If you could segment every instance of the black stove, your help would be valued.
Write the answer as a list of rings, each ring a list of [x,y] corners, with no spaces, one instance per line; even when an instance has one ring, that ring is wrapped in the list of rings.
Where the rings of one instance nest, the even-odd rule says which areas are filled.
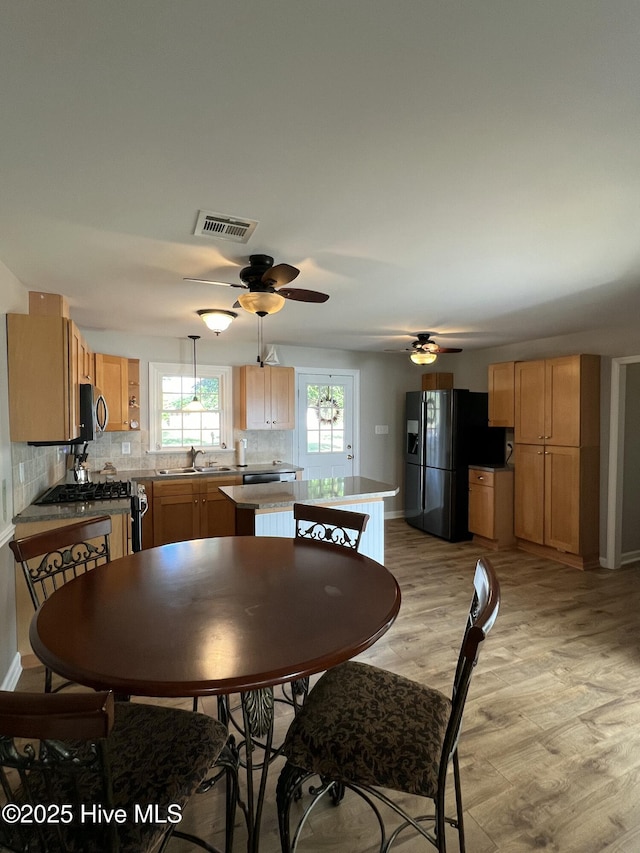
[[[35,501],[35,504],[40,505],[101,501],[122,499],[131,497],[131,481],[111,481],[109,482],[60,484],[51,488]]]

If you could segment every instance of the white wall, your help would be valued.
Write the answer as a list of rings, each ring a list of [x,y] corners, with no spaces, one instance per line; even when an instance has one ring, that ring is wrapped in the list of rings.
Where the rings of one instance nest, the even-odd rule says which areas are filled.
[[[402,486],[403,468],[400,452],[405,391],[420,389],[423,369],[411,364],[407,358],[391,355],[275,345],[282,366],[325,368],[338,367],[360,370],[360,445],[356,450],[360,457],[360,475],[398,486]],[[84,329],[83,333],[90,347],[96,352],[139,358],[141,379],[141,432],[148,430],[148,365],[150,361],[192,363],[193,353],[191,341],[185,339],[154,337],[133,337],[125,334],[101,332]],[[255,363],[255,344],[234,344],[232,337],[205,337],[205,333],[198,343],[197,358],[200,364],[238,365]],[[386,512],[398,511],[401,506],[401,493],[397,498],[385,500]],[[374,428],[377,423],[389,425],[389,434],[376,436]],[[289,441],[290,454],[293,447]]]
[[[6,330],[4,315],[0,324],[0,685],[6,689],[14,686],[7,681],[7,675],[17,663],[17,651],[15,621],[15,575],[13,555],[6,543],[12,538],[14,528],[10,521],[14,513],[13,496],[11,446],[9,438],[9,423]],[[28,292],[6,267],[0,263],[0,314],[15,312],[24,314],[28,309]]]

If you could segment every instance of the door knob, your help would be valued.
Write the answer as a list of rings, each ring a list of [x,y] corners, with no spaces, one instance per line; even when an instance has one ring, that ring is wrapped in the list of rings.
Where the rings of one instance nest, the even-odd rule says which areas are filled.
[[[355,457],[351,454],[348,454],[347,457],[348,460],[351,460]]]

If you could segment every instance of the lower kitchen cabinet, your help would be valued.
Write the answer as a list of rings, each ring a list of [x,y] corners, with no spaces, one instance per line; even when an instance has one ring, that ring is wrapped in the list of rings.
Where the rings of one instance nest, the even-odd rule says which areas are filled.
[[[599,449],[595,447],[568,447],[515,444],[515,477],[514,524],[519,547],[579,568],[590,568],[599,566]]]
[[[486,547],[496,549],[508,547],[514,543],[513,520],[513,470],[475,468],[469,467],[469,531],[474,534],[474,539]]]
[[[235,507],[219,490],[219,486],[239,485],[243,482],[241,477],[217,477],[213,478],[200,477],[153,481],[150,505],[151,519],[147,519],[143,532],[143,547],[155,546],[197,538],[235,535]],[[151,530],[151,537],[144,535]]]

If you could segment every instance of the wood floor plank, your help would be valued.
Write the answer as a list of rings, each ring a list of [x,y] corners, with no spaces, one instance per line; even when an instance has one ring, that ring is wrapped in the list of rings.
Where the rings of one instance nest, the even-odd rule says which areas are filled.
[[[473,542],[447,543],[413,529],[400,519],[386,522],[385,563],[400,582],[403,600],[398,620],[385,636],[359,658],[448,692],[470,598],[475,560],[484,552],[495,566],[502,585],[501,611],[481,656],[471,688],[460,745],[468,853],[518,853],[543,849],[551,853],[639,853],[640,845],[640,641],[637,629],[640,606],[640,564],[617,571],[597,570],[585,573],[518,550],[483,552]],[[376,849],[376,823],[356,798],[349,798],[338,808],[328,805],[312,818],[299,853],[369,853]],[[192,798],[183,826],[222,845],[223,796],[217,792]],[[280,853],[273,793],[281,759],[272,766],[262,829],[261,853]],[[408,834],[395,847],[399,853],[422,853],[432,848]],[[18,689],[42,690],[42,670],[24,672]],[[238,818],[234,852],[246,850],[246,832]],[[281,738],[291,718],[278,708],[277,735]],[[215,700],[205,698],[200,707],[215,716]],[[191,848],[175,840],[168,850],[181,853]],[[452,836],[450,849],[458,849]]]

